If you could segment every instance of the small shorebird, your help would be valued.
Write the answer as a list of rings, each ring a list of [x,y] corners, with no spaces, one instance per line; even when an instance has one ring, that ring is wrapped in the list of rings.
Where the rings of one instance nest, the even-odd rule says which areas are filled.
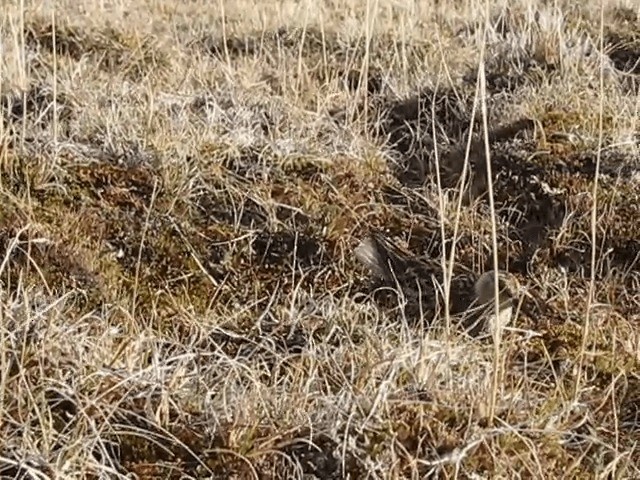
[[[439,311],[438,298],[442,291],[442,265],[436,261],[422,260],[396,246],[379,233],[373,233],[354,250],[358,260],[388,287],[397,290],[405,300],[405,313],[412,317],[433,318]],[[498,321],[502,328],[511,320],[515,297],[520,290],[517,280],[507,272],[499,271],[497,276],[498,282],[498,315],[495,315],[495,272],[491,270],[480,275],[467,271],[452,275],[449,298],[450,314],[462,316],[462,323],[469,333],[476,335],[483,331],[492,331]]]

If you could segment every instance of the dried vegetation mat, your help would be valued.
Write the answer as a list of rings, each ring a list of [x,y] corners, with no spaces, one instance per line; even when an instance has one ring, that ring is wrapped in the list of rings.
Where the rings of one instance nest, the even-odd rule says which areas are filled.
[[[639,141],[640,22],[634,2],[478,2],[238,2],[124,2],[30,2],[6,3],[1,20],[0,109],[0,473],[3,478],[256,478],[640,478],[640,182]],[[441,317],[411,321],[400,304],[378,303],[374,284],[354,257],[355,247],[375,229],[417,256],[449,259],[478,274],[497,265],[513,274],[531,295],[498,344],[460,332]]]

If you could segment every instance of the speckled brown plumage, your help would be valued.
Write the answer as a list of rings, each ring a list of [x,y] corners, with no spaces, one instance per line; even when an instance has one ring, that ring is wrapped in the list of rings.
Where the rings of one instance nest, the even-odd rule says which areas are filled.
[[[381,281],[383,286],[396,290],[404,300],[404,309],[406,316],[414,319],[421,318],[428,321],[442,312],[443,305],[442,268],[439,262],[429,259],[420,259],[392,243],[378,232],[374,232],[355,249],[355,254],[359,261],[377,278]],[[451,314],[464,317],[463,324],[475,334],[484,327],[477,320],[494,307],[494,271],[489,271],[479,276],[458,266],[455,270],[451,281],[449,302]],[[512,300],[517,288],[515,280],[507,273],[502,271],[498,273],[499,283],[499,305],[501,311],[512,307]]]

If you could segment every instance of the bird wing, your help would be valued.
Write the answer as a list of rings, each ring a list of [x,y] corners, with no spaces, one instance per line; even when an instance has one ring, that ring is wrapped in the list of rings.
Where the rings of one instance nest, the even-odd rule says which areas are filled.
[[[421,270],[420,261],[398,247],[385,238],[385,236],[377,232],[373,232],[370,236],[361,242],[359,246],[355,249],[355,254],[359,261],[376,275],[387,282],[395,283],[415,270]]]

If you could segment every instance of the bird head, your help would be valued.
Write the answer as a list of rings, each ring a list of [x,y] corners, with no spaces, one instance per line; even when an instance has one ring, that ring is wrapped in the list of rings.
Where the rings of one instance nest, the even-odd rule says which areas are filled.
[[[501,309],[510,305],[515,297],[520,293],[521,289],[520,285],[515,276],[507,272],[501,271],[495,272],[493,269],[482,274],[475,283],[474,289],[478,305],[485,305],[494,301],[495,295],[495,283],[497,278],[498,284],[498,302]]]
[[[497,279],[498,291],[498,312],[493,311],[487,319],[489,330],[492,331],[497,323],[503,327],[511,321],[515,301],[521,293],[526,293],[517,280],[514,275],[503,271],[498,271],[496,276],[495,270],[490,270],[479,277],[474,286],[476,298],[476,303],[481,307],[486,307],[492,312],[495,300],[495,288]]]

